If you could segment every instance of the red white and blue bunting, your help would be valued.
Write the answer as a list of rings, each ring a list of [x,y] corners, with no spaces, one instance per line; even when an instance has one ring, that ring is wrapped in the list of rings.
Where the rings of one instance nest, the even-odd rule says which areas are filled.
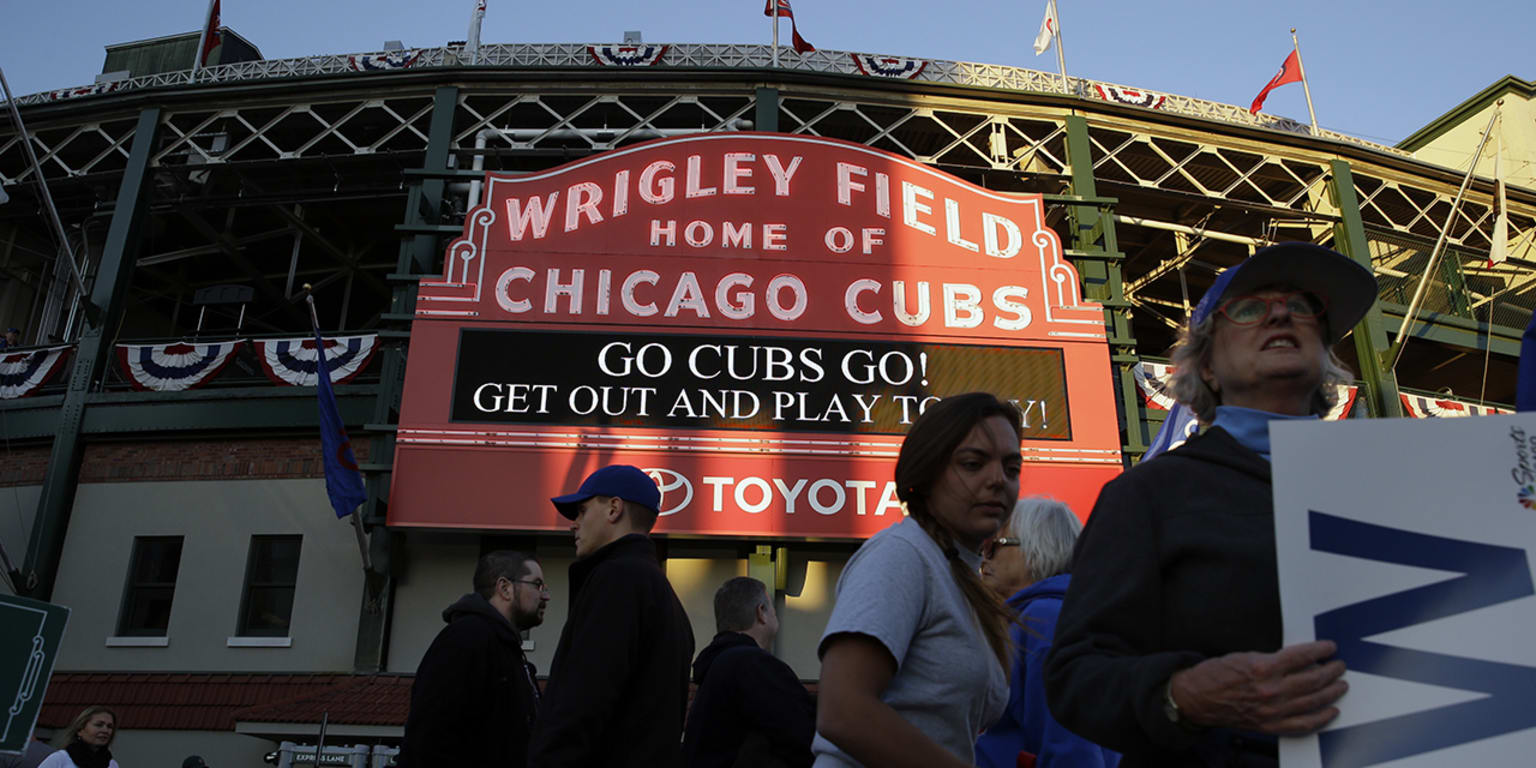
[[[84,96],[97,95],[112,92],[126,86],[126,81],[114,81],[45,92],[40,95],[41,99],[49,102]]]
[[[1103,84],[1095,84],[1094,86],[1100,98],[1107,101],[1152,109],[1160,109],[1166,101],[1166,95],[1153,92]]]
[[[1171,410],[1176,402],[1171,393],[1170,385],[1173,369],[1172,365],[1146,362],[1142,362],[1133,367],[1132,372],[1145,405],[1152,410]],[[1336,404],[1324,418],[1328,420],[1337,420],[1347,418],[1358,396],[1358,387],[1351,385],[1338,385]]]
[[[1406,414],[1414,418],[1455,418],[1472,416],[1514,413],[1506,409],[1451,399],[1445,399],[1400,393],[1400,398]]]
[[[116,349],[118,360],[124,374],[135,389],[143,391],[182,391],[200,386],[206,380],[214,376],[232,361],[235,353],[243,342],[238,339],[224,342],[196,344],[178,342],[165,344],[137,345],[119,344]]]
[[[59,370],[66,354],[74,345],[61,345],[39,349],[0,353],[0,399],[12,399],[26,396],[45,383]]]
[[[627,67],[653,66],[658,63],[669,49],[669,45],[618,45],[589,45],[588,50],[593,59],[599,64],[604,66]]]
[[[355,71],[381,71],[402,69],[411,67],[420,57],[424,51],[419,49],[412,51],[400,51],[382,54],[348,56],[348,62],[349,68]]]
[[[871,54],[850,53],[857,70],[865,75],[891,78],[914,79],[921,75],[927,65],[927,60],[908,57],[879,56]]]
[[[291,386],[315,386],[318,382],[318,371],[316,343],[313,337],[286,339],[254,340],[258,357],[266,374],[275,384]],[[368,335],[336,337],[325,340],[325,354],[331,382],[335,384],[347,383],[365,368],[377,348],[377,333]]]

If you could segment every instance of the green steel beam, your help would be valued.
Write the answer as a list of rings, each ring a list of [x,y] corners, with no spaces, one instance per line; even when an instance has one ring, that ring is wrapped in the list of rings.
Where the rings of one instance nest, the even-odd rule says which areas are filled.
[[[1376,302],[1352,332],[1360,369],[1359,374],[1364,382],[1372,414],[1388,417],[1403,417],[1396,378],[1386,357],[1389,349],[1381,304]],[[1334,241],[1338,250],[1368,269],[1374,270],[1349,163],[1341,158],[1330,161],[1329,193],[1341,217],[1334,229]]]
[[[371,532],[368,541],[371,568],[366,571],[354,652],[354,671],[374,674],[385,669],[393,607],[393,550],[386,522],[395,440],[392,429],[373,432],[370,444],[371,465],[382,468],[365,474],[368,497],[362,509],[363,524]],[[413,236],[402,246],[394,274],[405,277],[440,274],[443,255],[442,239],[456,235],[460,230],[442,225],[441,216],[444,180],[451,172],[448,167],[459,89],[445,86],[436,89],[423,168],[410,170],[405,177],[411,186],[402,223],[395,229]],[[367,423],[377,425],[397,425],[405,374],[407,343],[383,349],[380,383]],[[381,317],[391,334],[406,337],[415,308],[416,284],[413,280],[394,281],[391,309]]]
[[[127,392],[91,394],[82,427],[82,433],[96,435],[170,432],[278,429],[318,430],[318,415],[314,389],[271,386],[174,393]],[[376,389],[370,386],[350,385],[336,387],[338,406],[344,424],[361,427],[372,416]]]
[[[779,117],[780,97],[778,89],[771,87],[757,87],[755,95],[755,116],[754,129],[760,131],[778,132],[779,128]]]
[[[1093,171],[1091,143],[1086,119],[1078,114],[1067,117],[1067,153],[1070,166],[1072,200],[1067,201],[1072,229],[1070,247],[1067,252],[1074,263],[1082,280],[1084,297],[1103,304],[1117,398],[1116,406],[1123,433],[1122,451],[1128,461],[1145,453],[1148,441],[1143,410],[1133,372],[1136,350],[1125,297],[1121,263],[1125,255],[1119,251],[1112,202],[1103,202],[1098,196]],[[1092,204],[1083,204],[1088,201],[1102,201]]]
[[[1476,352],[1482,352],[1491,348],[1492,353],[1518,359],[1523,330],[1469,320],[1464,318],[1437,313],[1425,313],[1421,310],[1410,332],[1411,337],[1449,345]],[[1381,312],[1384,323],[1395,329],[1401,326],[1406,310],[1406,306],[1378,301],[1377,307]]]
[[[17,585],[31,597],[50,600],[73,505],[81,458],[81,435],[90,387],[99,380],[112,353],[112,342],[141,242],[139,234],[147,206],[150,174],[149,162],[157,143],[161,109],[153,106],[140,112],[130,152],[123,174],[99,266],[92,288],[91,301],[102,310],[99,320],[88,322],[76,348],[74,360],[59,418],[24,566],[25,584]]]

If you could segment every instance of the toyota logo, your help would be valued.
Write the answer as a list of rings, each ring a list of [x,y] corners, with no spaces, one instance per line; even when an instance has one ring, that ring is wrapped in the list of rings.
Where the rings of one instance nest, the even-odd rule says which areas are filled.
[[[692,500],[694,492],[691,482],[683,475],[673,470],[661,468],[650,468],[642,470],[657,484],[661,494],[659,516],[668,516],[685,508]],[[669,500],[680,497],[680,500],[668,507]]]

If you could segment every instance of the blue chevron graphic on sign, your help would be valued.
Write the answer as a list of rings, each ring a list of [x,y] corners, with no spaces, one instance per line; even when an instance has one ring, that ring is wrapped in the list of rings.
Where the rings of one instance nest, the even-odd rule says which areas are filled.
[[[1344,606],[1315,616],[1316,637],[1335,641],[1348,670],[1487,694],[1484,698],[1318,733],[1322,764],[1328,768],[1367,766],[1536,727],[1536,668],[1402,648],[1369,641],[1367,637],[1535,595],[1527,554],[1523,549],[1452,539],[1349,519],[1309,510],[1310,542],[1314,551],[1463,574],[1443,581]]]

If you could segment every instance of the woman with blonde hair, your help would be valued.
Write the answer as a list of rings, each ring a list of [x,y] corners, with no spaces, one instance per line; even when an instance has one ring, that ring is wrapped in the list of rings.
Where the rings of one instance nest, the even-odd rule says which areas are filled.
[[[113,758],[109,748],[115,737],[117,720],[115,713],[106,706],[95,705],[83,709],[67,727],[55,735],[54,744],[62,749],[45,758],[39,768],[118,768],[118,764]]]
[[[1007,628],[1013,613],[979,580],[980,548],[1006,521],[1017,499],[1021,464],[1021,415],[1016,407],[984,392],[949,397],[927,409],[915,422],[902,445],[895,470],[898,498],[905,503],[909,517],[868,539],[847,563],[837,585],[836,602],[818,649],[822,662],[814,752],[816,767],[873,766],[956,767],[973,765],[975,736],[999,717],[1008,698],[1007,669],[1013,654]]]

